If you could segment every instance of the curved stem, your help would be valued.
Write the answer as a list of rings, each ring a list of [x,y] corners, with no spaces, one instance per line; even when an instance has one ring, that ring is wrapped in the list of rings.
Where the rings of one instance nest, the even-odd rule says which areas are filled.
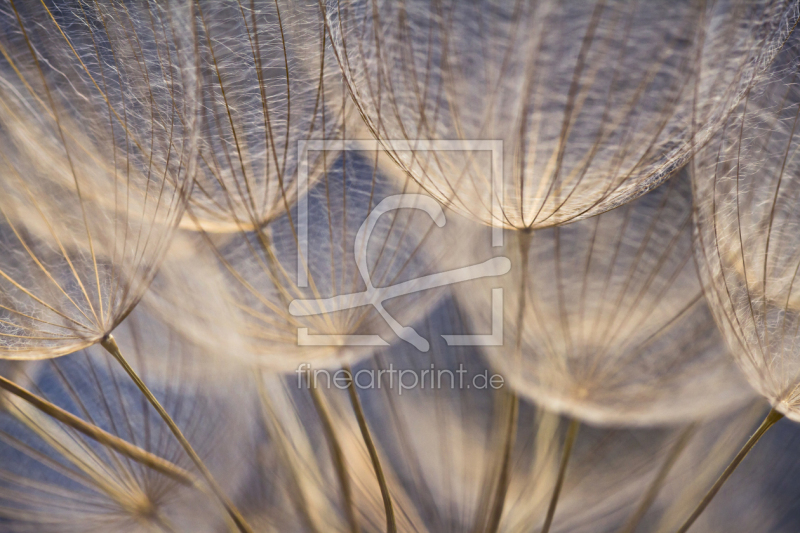
[[[498,479],[498,483],[493,501],[492,508],[488,523],[486,529],[487,533],[497,533],[501,520],[510,481],[510,473],[511,459],[513,444],[516,438],[518,413],[519,407],[519,399],[516,393],[512,392],[508,401],[509,405],[507,412],[508,417],[506,422],[507,428],[503,444],[500,472]]]
[[[719,477],[700,502],[694,511],[677,531],[676,533],[686,533],[692,525],[710,503],[727,480],[751,450],[766,432],[771,427],[777,422],[782,419],[784,415],[772,408],[767,416],[755,432],[749,439]]]
[[[262,404],[262,414],[264,421],[264,426],[269,437],[270,442],[275,448],[288,471],[287,490],[289,497],[299,515],[305,529],[311,533],[321,532],[314,517],[310,511],[308,502],[303,485],[300,480],[303,476],[299,471],[299,466],[298,461],[291,438],[287,435],[287,430],[282,422],[264,385],[259,372],[256,372],[258,393]]]
[[[667,477],[672,468],[688,444],[694,434],[697,427],[693,422],[681,433],[655,477],[649,486],[647,491],[640,504],[624,526],[620,529],[619,533],[634,533],[639,523],[655,500]]]
[[[556,482],[551,498],[543,527],[540,533],[548,533],[552,524],[557,504],[563,484],[568,464],[577,435],[580,424],[577,419],[572,419],[569,425],[564,443],[562,455]]]
[[[378,480],[386,514],[386,529],[387,533],[397,533],[397,529],[392,500],[379,458],[365,418],[363,410],[352,375],[352,371],[349,365],[344,365],[342,369],[346,372],[348,379],[348,391],[351,403],[364,441],[367,447],[377,479]]]
[[[163,420],[200,472],[209,487],[226,510],[242,533],[254,533],[233,503],[224,493],[204,463],[183,434],[178,426],[123,356],[113,336],[109,334],[101,341],[101,345],[115,358]]]
[[[349,527],[352,533],[359,533],[360,529],[355,514],[351,488],[343,451],[335,431],[330,414],[318,389],[311,376],[307,374],[310,393],[313,403],[322,424],[324,434],[330,450],[331,457],[342,492],[343,504]]]
[[[104,446],[122,455],[187,486],[194,486],[197,482],[191,474],[178,466],[158,456],[140,448],[96,426],[89,423],[0,375],[0,388],[18,397],[43,413],[77,431]]]
[[[519,398],[514,390],[510,394],[510,403],[508,411],[507,429],[502,450],[498,483],[486,529],[486,533],[498,533],[510,481],[510,468],[512,452],[517,430],[519,405]],[[514,363],[520,365],[522,354],[522,332],[525,313],[527,283],[529,278],[528,267],[528,259],[532,237],[532,231],[527,229],[519,231],[518,236],[519,251],[521,259],[521,274],[518,298],[514,352]]]

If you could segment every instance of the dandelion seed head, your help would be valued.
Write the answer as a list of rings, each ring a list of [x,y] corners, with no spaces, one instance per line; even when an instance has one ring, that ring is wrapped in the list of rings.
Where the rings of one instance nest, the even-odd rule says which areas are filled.
[[[561,227],[511,235],[512,275],[483,283],[483,290],[465,285],[459,296],[477,324],[490,323],[489,284],[501,282],[507,318],[502,347],[486,348],[494,367],[503,372],[517,391],[543,406],[597,424],[652,424],[683,421],[709,416],[740,404],[750,397],[705,302],[692,256],[691,183],[685,172],[640,199],[593,218]]]
[[[297,207],[256,231],[221,234],[206,233],[203,241],[220,274],[219,282],[226,292],[227,308],[234,310],[227,323],[242,345],[240,355],[266,368],[295,371],[301,363],[336,367],[369,355],[377,346],[399,342],[397,335],[366,295],[370,284],[374,289],[397,286],[442,269],[438,260],[455,247],[459,233],[456,225],[440,227],[424,209],[415,209],[413,201],[407,206],[382,213],[366,233],[365,224],[381,202],[400,194],[409,194],[414,190],[412,184],[401,187],[378,171],[374,159],[383,154],[349,151],[336,154],[337,160],[304,198],[308,215],[305,237],[301,235]],[[402,327],[413,326],[440,297],[441,291],[412,291],[384,301],[375,299]],[[198,311],[217,316],[223,312],[210,306]],[[329,310],[326,301],[334,297],[340,306]],[[369,342],[352,341],[353,334]],[[301,283],[299,269],[306,279]],[[362,273],[362,258],[367,269]]]
[[[126,5],[77,1],[31,3],[14,1],[0,7],[0,154],[0,179],[4,193],[0,199],[0,220],[3,252],[0,262],[0,351],[3,357],[26,359],[59,356],[93,344],[114,329],[140,299],[153,275],[184,209],[182,197],[191,187],[196,151],[195,127],[199,85],[194,62],[194,41],[188,3]]]
[[[213,531],[224,522],[224,512],[209,493],[108,449],[74,429],[43,414],[19,398],[4,392],[0,428],[0,456],[4,457],[0,475],[0,517],[11,521],[11,531],[75,532]],[[194,365],[199,355],[195,348],[149,321],[138,308],[117,334],[121,344],[139,370],[194,444],[209,468],[214,470],[227,490],[235,490],[244,471],[241,455],[234,443],[249,440],[248,408],[237,411],[230,406],[243,398],[246,389],[239,382],[237,394],[231,389],[230,372],[198,373]],[[192,465],[159,418],[142,399],[138,390],[100,349],[92,348],[50,361],[19,363],[9,376],[29,390],[102,429],[196,476]],[[171,355],[168,364],[163,361],[165,354]]]
[[[199,48],[203,88],[201,144],[196,185],[190,200],[194,218],[183,222],[189,230],[199,225],[208,232],[236,232],[246,228],[253,230],[282,215],[302,194],[298,172],[304,172],[308,183],[318,179],[334,159],[319,150],[301,151],[304,143],[340,138],[343,132],[346,96],[340,74],[325,31],[323,12],[316,2],[222,2],[214,0],[197,3],[197,23],[200,29]]]
[[[563,224],[610,210],[656,187],[686,161],[696,147],[706,142],[747,87],[768,62],[797,18],[796,6],[771,2],[730,1],[699,4],[692,2],[458,2],[330,0],[326,7],[336,55],[355,101],[374,136],[382,142],[398,164],[434,196],[485,223],[514,228],[540,228]],[[474,153],[409,151],[392,146],[393,141],[470,141],[501,140],[502,176],[491,165],[500,163]],[[491,208],[495,201],[500,202],[500,212]]]
[[[787,417],[800,421],[797,390],[800,378],[800,359],[797,348],[797,335],[800,316],[796,278],[800,258],[797,253],[796,243],[800,222],[797,215],[797,109],[796,62],[797,38],[793,34],[771,68],[770,77],[763,80],[730,116],[721,135],[701,152],[692,167],[697,208],[695,215],[695,254],[710,306],[734,356],[753,387]]]

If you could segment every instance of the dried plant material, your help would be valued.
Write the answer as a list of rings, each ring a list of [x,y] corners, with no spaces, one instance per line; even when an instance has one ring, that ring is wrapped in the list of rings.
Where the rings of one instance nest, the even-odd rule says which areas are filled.
[[[285,0],[202,0],[195,5],[200,29],[199,48],[203,76],[202,145],[195,188],[191,198],[194,221],[186,220],[186,228],[199,223],[206,232],[236,232],[245,228],[254,229],[284,214],[301,194],[298,172],[303,172],[311,183],[336,159],[319,150],[303,151],[308,142],[338,139],[343,134],[346,91],[325,30],[323,10],[317,3]]]
[[[192,484],[157,471],[117,453],[43,413],[14,395],[2,393],[0,421],[0,486],[0,513],[5,531],[55,533],[187,531],[212,532],[226,523],[225,512],[199,482]],[[194,443],[198,452],[228,490],[236,490],[245,473],[240,452],[232,443],[248,439],[252,411],[240,407],[246,388],[233,388],[234,374],[218,370],[213,381],[208,373],[199,377],[194,364],[197,350],[159,327],[154,330],[143,325],[136,311],[129,326],[120,327],[120,340],[138,371],[150,381],[154,391]],[[139,391],[98,346],[66,357],[44,362],[24,363],[7,375],[32,391],[77,416],[138,447],[168,461],[199,479],[191,462],[151,407],[142,399]]]
[[[66,354],[96,343],[117,326],[138,302],[156,271],[169,239],[183,212],[183,196],[191,185],[196,151],[196,127],[199,84],[195,64],[195,43],[189,2],[28,2],[13,0],[0,7],[0,186],[4,192],[0,200],[0,354],[5,358],[23,359],[46,358]]]
[[[689,509],[693,506],[741,445],[746,436],[764,416],[765,406],[760,400],[720,417],[689,425],[680,435],[667,443],[659,460],[658,471],[653,473],[647,489],[639,494],[636,508],[627,518],[623,526],[615,529],[618,533],[643,532],[674,532]],[[751,531],[781,531],[776,519],[770,515],[769,509],[753,502],[767,496],[745,483],[733,490],[734,498],[722,498],[703,515],[695,524],[691,531],[699,533],[724,530],[745,533]],[[750,504],[745,517],[735,509],[741,510],[743,502]]]
[[[449,347],[439,339],[428,356],[400,342],[352,368],[393,502],[397,532],[486,531],[503,445],[503,423],[497,415],[507,393],[503,388],[469,386],[478,375],[494,375],[474,348]],[[258,443],[258,464],[244,510],[257,531],[355,531],[347,521],[346,501],[350,502],[359,531],[386,531],[385,512],[375,475],[344,391],[327,381],[325,372],[303,376],[265,376],[261,393],[267,437]],[[710,446],[724,460],[738,443],[729,432],[719,431],[719,424],[710,424],[707,429],[687,431],[687,427],[640,429],[583,427],[579,436],[551,531],[569,532],[619,531],[640,504],[642,496],[653,489],[652,509],[638,531],[657,531],[657,517],[682,497],[682,489],[704,487],[716,474],[716,462],[708,469],[699,468]],[[514,443],[510,484],[497,532],[538,532],[544,519],[555,481],[565,426],[559,416],[523,402],[519,412],[519,430]],[[470,331],[457,307],[449,300],[433,311],[420,329],[433,333],[446,327],[457,332]],[[337,448],[344,460],[344,490],[332,449]],[[412,378],[433,380],[434,386],[410,386]],[[443,372],[444,386],[436,386],[437,372]],[[326,418],[332,423],[332,438],[323,425]],[[664,463],[672,453],[676,456],[663,472]],[[401,392],[398,383],[401,378],[408,387]],[[697,481],[686,484],[687,474]],[[752,417],[742,416],[741,421],[752,422]]]
[[[174,333],[203,348],[202,354],[217,360],[231,358],[243,353],[248,345],[237,330],[244,319],[231,295],[226,273],[220,269],[214,250],[205,244],[203,236],[188,230],[178,230],[174,237],[156,276],[139,304],[153,319],[169,326]],[[200,370],[205,366],[202,361],[195,361]]]
[[[205,311],[220,321],[230,318],[228,325],[244,344],[242,354],[264,368],[293,371],[302,363],[339,366],[370,354],[376,348],[397,341],[399,333],[424,352],[428,342],[412,328],[441,294],[436,290],[423,290],[424,276],[438,271],[436,259],[451,249],[456,236],[450,231],[444,211],[432,198],[397,188],[377,171],[374,158],[386,157],[376,151],[368,154],[348,151],[336,153],[337,160],[303,199],[308,215],[305,236],[296,206],[286,215],[258,230],[226,234],[205,234],[207,243],[216,255],[235,315],[223,316],[216,308]]]
[[[795,283],[800,263],[797,244],[798,212],[798,111],[800,107],[800,94],[797,89],[797,40],[794,36],[773,69],[773,78],[759,85],[729,118],[721,135],[700,153],[693,166],[696,208],[695,254],[711,308],[738,362],[752,386],[783,414],[800,421],[800,353],[797,344],[800,321],[800,284]]]
[[[692,211],[690,182],[685,172],[639,199],[607,213],[562,227],[514,233],[508,251],[513,263],[512,273],[479,289],[474,284],[464,284],[462,301],[478,324],[491,324],[490,286],[502,287],[506,315],[503,346],[486,349],[494,367],[503,372],[517,392],[552,410],[598,424],[659,424],[709,417],[750,397],[707,308],[692,256]]]
[[[796,494],[798,489],[797,482],[798,460],[794,452],[797,448],[800,429],[797,425],[786,423],[775,427],[763,438],[739,468],[735,481],[728,484],[691,530],[696,533],[719,531],[735,533],[749,533],[755,531],[790,533],[796,526],[793,505],[778,494]],[[745,427],[737,429],[740,438],[749,431]],[[665,515],[674,518],[678,513],[666,510]],[[675,529],[674,521],[666,530],[671,531]],[[763,418],[765,412],[762,407],[759,418]],[[756,425],[751,421],[749,430]]]
[[[800,307],[794,279],[798,267],[794,139],[798,117],[798,0],[538,0],[453,1],[399,0],[0,0],[0,531],[14,533],[607,533],[796,532],[792,503],[792,426],[779,426],[752,455],[755,444],[784,413],[796,418],[800,370],[793,354]],[[759,427],[767,406],[742,377],[735,360],[773,407]],[[677,170],[697,153],[690,174]]]
[[[562,224],[607,211],[653,189],[684,163],[696,147],[706,142],[797,21],[797,6],[791,2],[726,0],[715,2],[638,2],[616,1],[476,2],[413,0],[328,0],[326,4],[335,50],[352,95],[374,136],[383,142],[392,157],[432,195],[479,220],[514,228],[540,228]],[[501,148],[474,148],[467,156],[458,143],[479,140],[501,140]],[[492,150],[502,173],[474,150]],[[434,152],[425,147],[430,140],[448,142],[452,146]]]

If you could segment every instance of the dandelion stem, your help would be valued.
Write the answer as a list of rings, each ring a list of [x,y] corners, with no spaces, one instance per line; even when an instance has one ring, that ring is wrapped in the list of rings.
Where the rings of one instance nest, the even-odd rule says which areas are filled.
[[[548,533],[552,524],[557,504],[563,484],[568,464],[580,425],[578,419],[571,419],[568,429],[565,440],[560,464],[556,482],[551,498],[544,524],[540,533]]]
[[[634,533],[638,525],[654,501],[663,485],[664,481],[693,436],[697,427],[694,423],[688,425],[686,429],[681,433],[655,477],[649,486],[647,491],[640,504],[619,533]]]
[[[516,437],[519,402],[517,394],[512,392],[508,401],[509,403],[506,435],[504,439],[500,471],[495,497],[494,497],[492,509],[486,531],[489,533],[496,533],[499,528],[509,484],[511,459],[513,444]]]
[[[350,483],[343,452],[334,428],[330,414],[311,376],[307,374],[310,394],[315,408],[322,424],[326,440],[328,444],[332,460],[342,492],[344,508],[350,531],[356,533],[360,531],[355,514]]]
[[[289,472],[288,493],[306,529],[312,533],[320,533],[315,518],[310,511],[307,497],[300,481],[302,475],[298,470],[291,444],[288,442],[292,439],[286,434],[286,430],[283,426],[268,394],[265,389],[261,376],[257,371],[258,381],[258,391],[262,404],[265,427],[269,435],[270,440],[274,445]]]
[[[675,533],[686,533],[695,521],[702,513],[725,483],[731,475],[769,428],[782,419],[784,415],[772,408],[767,416],[755,432],[748,440],[703,498],[694,511],[679,529]]]
[[[510,473],[511,454],[516,437],[519,400],[516,392],[512,391],[509,399],[507,428],[501,456],[500,471],[496,493],[493,500],[491,513],[486,528],[487,533],[496,533],[499,529],[508,489]],[[519,249],[521,260],[520,270],[521,274],[516,321],[514,359],[519,368],[522,355],[522,331],[525,312],[527,283],[529,275],[528,268],[528,259],[532,237],[532,232],[526,229],[519,231]]]
[[[133,460],[167,476],[187,486],[194,486],[196,481],[190,473],[164,459],[142,449],[85,421],[39,396],[5,378],[0,375],[0,388],[18,397],[31,405],[38,410],[103,445]]]
[[[235,506],[224,493],[204,463],[183,434],[178,426],[123,356],[113,336],[108,334],[101,342],[102,346],[115,358],[163,420],[200,472],[210,488],[242,533],[254,533]]]
[[[514,441],[517,437],[517,419],[519,411],[519,398],[516,392],[512,391],[509,397],[505,438],[503,442],[502,453],[500,461],[500,474],[497,480],[497,486],[492,504],[491,512],[486,527],[486,533],[497,533],[500,527],[500,521],[503,517],[503,510],[505,506],[511,468],[511,453],[514,448]],[[532,233],[528,228],[518,232],[519,238],[520,271],[523,275],[520,279],[516,323],[517,327],[514,339],[514,363],[519,367],[522,357],[522,323],[525,317],[526,290],[528,285],[528,256],[531,246]]]
[[[371,436],[363,410],[352,375],[352,371],[349,365],[344,365],[343,368],[348,377],[348,391],[352,406],[362,434],[363,439],[367,447],[380,488],[383,500],[386,516],[386,529],[387,533],[396,533],[397,531],[392,500],[374,442]]]

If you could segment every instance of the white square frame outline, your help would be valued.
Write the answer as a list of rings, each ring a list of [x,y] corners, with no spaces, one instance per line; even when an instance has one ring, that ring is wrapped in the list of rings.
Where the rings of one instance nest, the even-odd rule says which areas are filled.
[[[503,171],[503,140],[437,140],[423,139],[411,140],[403,139],[379,141],[374,139],[362,140],[298,140],[297,222],[298,242],[297,271],[297,288],[308,287],[308,272],[303,258],[308,257],[308,206],[309,176],[308,153],[312,151],[359,151],[364,152],[387,151],[467,151],[471,152],[486,151],[491,152],[491,217],[492,247],[503,247],[503,227],[500,222],[502,214],[502,200],[504,196]],[[500,346],[503,342],[503,288],[492,288],[492,333],[472,335],[441,335],[449,346]],[[298,344],[303,345],[366,345],[387,346],[387,342],[377,335],[310,335],[307,328],[298,328]]]

